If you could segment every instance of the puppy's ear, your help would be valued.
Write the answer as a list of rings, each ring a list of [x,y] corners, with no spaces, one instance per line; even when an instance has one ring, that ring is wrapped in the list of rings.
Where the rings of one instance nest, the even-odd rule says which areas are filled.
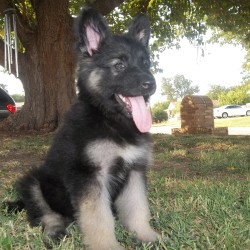
[[[146,15],[140,14],[142,15],[137,15],[129,27],[129,31],[128,34],[130,35],[138,41],[142,43],[143,45],[147,47],[149,42],[150,34],[150,24],[149,20]]]
[[[110,31],[107,23],[103,16],[93,9],[88,7],[85,7],[81,12],[78,18],[77,23],[77,30],[78,46],[79,48],[83,53],[86,52],[91,56],[92,56],[94,52],[98,50],[104,38],[110,35]]]

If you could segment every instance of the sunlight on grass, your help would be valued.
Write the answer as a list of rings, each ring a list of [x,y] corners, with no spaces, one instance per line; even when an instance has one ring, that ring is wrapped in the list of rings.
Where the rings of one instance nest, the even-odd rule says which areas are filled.
[[[163,234],[171,238],[172,242],[165,243],[166,249],[246,249],[250,246],[249,235],[250,231],[249,218],[249,192],[250,184],[249,180],[241,181],[229,178],[222,180],[206,179],[180,180],[172,178],[170,179],[151,172],[151,180],[152,178],[151,189],[152,211],[157,211],[157,215],[154,216],[154,223],[155,227],[163,229]]]
[[[244,117],[235,117],[224,119],[215,119],[215,127],[250,127],[250,116],[246,116]]]
[[[128,232],[120,223],[116,221],[116,236],[120,243],[128,250],[162,250],[199,249],[250,249],[250,218],[249,214],[250,206],[250,149],[249,136],[185,136],[153,135],[154,151],[154,164],[148,174],[149,200],[152,217],[151,224],[163,237],[155,244],[137,242],[134,232]],[[42,136],[38,135],[28,135],[6,140],[4,144],[0,145],[0,151],[5,163],[1,162],[0,173],[0,191],[1,201],[13,200],[16,195],[13,186],[17,167],[23,171],[22,161],[17,157],[28,151],[32,155],[45,155],[51,141],[51,135]],[[45,249],[42,239],[43,235],[41,227],[31,228],[28,224],[25,212],[14,214],[7,214],[5,209],[1,209],[0,216],[0,250]],[[67,229],[68,237],[63,238],[59,245],[53,245],[53,250],[76,249],[84,249],[81,236],[78,227],[72,223]],[[15,151],[15,159],[11,159]]]
[[[37,153],[41,154],[46,153],[48,149],[51,142],[51,136],[48,137],[47,135],[45,136],[36,136],[35,138],[31,136],[28,136],[22,140],[19,139],[19,138],[9,141],[9,140],[5,142],[5,151],[12,152],[10,151],[17,150],[25,150],[26,153]]]
[[[199,172],[200,174],[205,175],[209,173],[211,171],[231,171],[240,173],[244,173],[250,171],[250,167],[248,158],[247,153],[240,150],[227,150],[221,152],[215,151],[201,152],[198,161],[195,162],[190,165],[190,168],[194,170]]]
[[[177,149],[172,151],[171,152],[171,157],[185,157],[187,154],[187,150],[183,149]]]

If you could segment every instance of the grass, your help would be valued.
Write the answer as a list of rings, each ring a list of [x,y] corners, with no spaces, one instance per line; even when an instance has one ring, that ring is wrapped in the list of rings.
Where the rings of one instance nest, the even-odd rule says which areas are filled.
[[[185,136],[153,135],[154,147],[154,164],[148,173],[149,191],[149,201],[152,214],[151,224],[163,237],[154,245],[137,243],[133,233],[126,231],[117,221],[116,228],[116,236],[123,246],[130,250],[199,249],[250,249],[250,137],[246,136]],[[29,166],[30,161],[39,164],[43,159],[51,141],[52,135],[20,135],[16,136],[3,136],[4,143],[0,144],[0,195],[1,200],[9,200],[15,198],[15,192],[12,186],[16,177],[21,175]],[[28,225],[25,212],[14,214],[8,214],[3,209],[0,214],[0,250],[45,249],[42,240],[42,228],[32,228]],[[71,225],[68,229],[69,237],[63,239],[59,246],[54,246],[53,249],[83,249],[80,233],[76,225]]]
[[[224,119],[214,119],[215,127],[250,127],[250,116],[246,116],[244,117],[232,117]],[[154,124],[154,126],[167,126],[176,127],[180,127],[181,122],[179,119],[178,121],[174,120],[168,120],[170,121],[160,123],[158,124]]]
[[[215,127],[250,127],[250,116],[246,116],[244,117],[235,117],[224,119],[215,119]]]

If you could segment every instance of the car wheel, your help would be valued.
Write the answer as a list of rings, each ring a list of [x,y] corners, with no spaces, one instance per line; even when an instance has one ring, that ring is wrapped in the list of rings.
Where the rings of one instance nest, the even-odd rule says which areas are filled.
[[[246,116],[250,116],[250,111],[249,109],[246,113]]]
[[[222,118],[227,118],[228,116],[229,115],[225,112],[223,113],[222,114]]]

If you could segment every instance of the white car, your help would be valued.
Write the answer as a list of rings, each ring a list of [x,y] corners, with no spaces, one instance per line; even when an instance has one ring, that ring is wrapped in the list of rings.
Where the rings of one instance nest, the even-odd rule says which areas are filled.
[[[235,104],[231,105],[225,105],[214,109],[213,112],[215,118],[224,118],[236,116],[250,116],[250,108],[246,108],[239,105],[234,105]]]

